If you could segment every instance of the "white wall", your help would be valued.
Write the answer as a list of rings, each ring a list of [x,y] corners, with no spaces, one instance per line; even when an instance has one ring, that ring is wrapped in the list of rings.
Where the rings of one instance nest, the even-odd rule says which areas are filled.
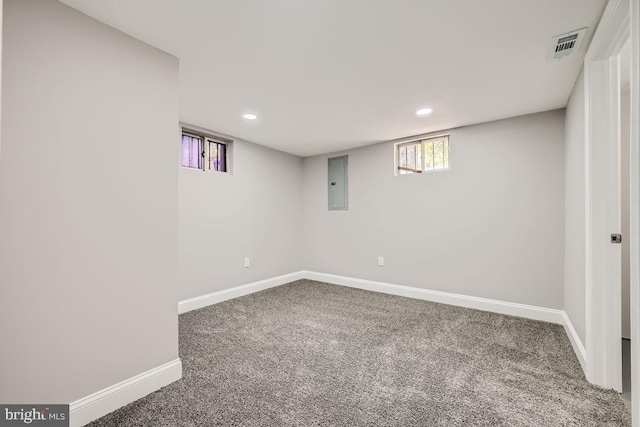
[[[564,191],[564,109],[450,130],[451,171],[394,176],[393,143],[385,143],[338,153],[305,159],[304,194],[304,267],[309,270],[559,309],[563,309]],[[327,211],[327,157],[349,154],[349,211]],[[385,257],[386,267],[377,267],[378,255]]]
[[[586,255],[585,240],[586,227],[585,218],[585,196],[586,192],[585,181],[585,105],[584,76],[581,72],[568,102],[566,110],[565,197],[565,237],[564,300],[565,310],[583,344],[586,344],[585,339],[586,322],[585,317],[586,299],[585,276],[586,268],[585,259]]]
[[[2,91],[2,151],[0,173],[0,337],[0,401],[4,403],[68,403],[177,358],[177,311],[175,290],[178,268],[178,60],[53,0],[6,0],[4,6],[4,51]]]
[[[181,300],[277,276],[302,270],[301,242],[302,218],[302,158],[236,139],[233,143],[233,174],[181,168],[179,176],[180,274],[178,299]],[[243,259],[250,256],[251,268],[243,268]]]

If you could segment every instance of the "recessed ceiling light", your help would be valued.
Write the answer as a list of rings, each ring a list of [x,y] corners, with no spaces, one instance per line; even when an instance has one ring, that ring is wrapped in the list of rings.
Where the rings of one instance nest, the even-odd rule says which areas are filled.
[[[416,115],[421,116],[425,116],[430,114],[434,111],[433,110],[432,108],[422,108],[416,111]]]
[[[257,119],[257,116],[255,114],[251,113],[247,113],[243,115],[244,118],[248,120],[253,120]]]

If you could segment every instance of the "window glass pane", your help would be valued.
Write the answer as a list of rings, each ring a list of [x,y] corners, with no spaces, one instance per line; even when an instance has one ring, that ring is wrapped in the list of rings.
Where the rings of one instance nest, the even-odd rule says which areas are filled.
[[[444,167],[445,169],[449,169],[449,140],[447,136],[445,139],[444,137]]]
[[[434,166],[433,145],[433,141],[428,140],[426,141],[425,142],[425,170],[427,171],[429,170],[433,170]]]
[[[202,160],[201,156],[202,146],[202,139],[188,135],[182,134],[182,166],[186,167],[195,168],[202,168]]]
[[[405,146],[400,146],[399,148],[398,161],[398,166],[402,168],[402,167],[406,167],[407,161],[407,147]],[[400,169],[400,174],[404,174],[408,173],[408,172],[402,169]]]
[[[416,147],[415,145],[408,147],[409,156],[407,166],[409,168],[415,169],[416,167],[416,162],[417,152]]]
[[[226,149],[226,144],[213,141],[209,141],[209,170],[227,172]]]
[[[218,159],[218,154],[217,145],[215,142],[209,141],[209,170],[219,170],[217,169]]]
[[[433,141],[433,147],[434,169],[438,170],[444,168],[444,145],[442,139],[438,139]]]
[[[189,167],[190,165],[190,158],[191,142],[190,138],[184,135],[182,135],[182,166]]]
[[[398,162],[399,170],[400,174],[412,173],[416,170],[421,170],[422,164],[422,148],[420,143],[413,144],[403,145],[398,147]]]
[[[209,145],[209,170],[227,172],[226,149],[227,149],[226,144],[213,141],[208,141]]]
[[[227,147],[226,144],[223,144],[219,143],[218,145],[217,143],[218,161],[218,169],[216,170],[223,172],[227,172],[227,155],[226,151]]]

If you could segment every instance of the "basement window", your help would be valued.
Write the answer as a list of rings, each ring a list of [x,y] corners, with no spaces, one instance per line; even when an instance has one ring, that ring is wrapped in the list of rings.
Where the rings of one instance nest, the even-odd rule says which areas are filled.
[[[188,168],[221,172],[228,172],[229,142],[219,140],[215,138],[183,130],[182,135],[182,166]]]
[[[396,174],[401,175],[446,170],[450,170],[449,157],[449,136],[445,135],[431,138],[402,143],[396,145]]]

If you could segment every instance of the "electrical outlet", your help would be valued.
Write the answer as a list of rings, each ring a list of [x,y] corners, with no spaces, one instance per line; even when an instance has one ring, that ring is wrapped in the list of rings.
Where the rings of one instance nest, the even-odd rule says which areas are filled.
[[[250,266],[250,259],[251,258],[247,257],[245,258],[244,259],[244,268],[249,268]]]
[[[378,266],[383,267],[384,265],[384,257],[382,256],[378,256]]]

